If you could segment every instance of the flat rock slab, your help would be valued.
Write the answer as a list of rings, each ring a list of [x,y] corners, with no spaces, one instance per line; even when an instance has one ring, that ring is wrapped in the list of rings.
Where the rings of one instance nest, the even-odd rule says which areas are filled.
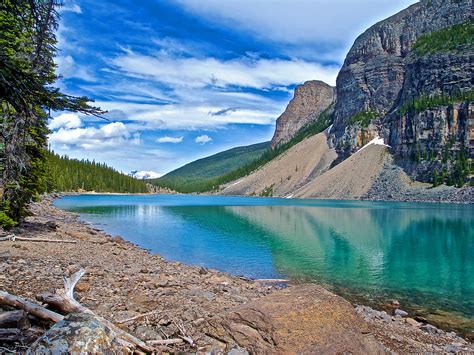
[[[367,323],[356,312],[350,303],[339,297],[316,285],[303,285],[290,287],[244,305],[228,313],[217,316],[207,323],[205,331],[207,335],[216,340],[216,345],[225,351],[242,347],[251,353],[273,353],[277,352],[286,353],[323,353],[327,354],[346,353],[360,353],[383,354],[387,352],[384,346],[369,334]]]

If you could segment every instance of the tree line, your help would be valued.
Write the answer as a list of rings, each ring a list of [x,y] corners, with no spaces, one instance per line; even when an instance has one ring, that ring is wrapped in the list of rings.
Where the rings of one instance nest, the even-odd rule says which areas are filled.
[[[53,192],[85,191],[106,192],[129,193],[146,193],[148,190],[145,182],[119,172],[103,163],[87,160],[82,160],[72,159],[66,156],[61,156],[52,152],[46,152],[46,192]]]

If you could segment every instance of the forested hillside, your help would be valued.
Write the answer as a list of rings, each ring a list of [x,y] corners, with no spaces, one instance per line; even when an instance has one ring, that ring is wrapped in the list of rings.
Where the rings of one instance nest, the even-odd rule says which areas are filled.
[[[217,179],[239,168],[259,159],[267,150],[270,146],[269,142],[265,142],[248,146],[234,148],[202,159],[197,160],[171,172],[160,178],[155,180],[149,181],[158,186],[168,188],[183,193],[208,191],[214,188]]]
[[[46,153],[46,171],[47,175],[46,184],[48,192],[59,191],[59,192],[76,191],[114,192],[121,193],[144,193],[148,191],[145,182],[123,174],[104,164],[92,161],[71,159],[66,156],[61,157],[53,152]]]
[[[246,147],[235,148],[191,163],[168,174],[163,177],[152,182],[155,185],[183,193],[198,192],[204,192],[218,189],[222,185],[245,176],[272,160],[306,138],[322,132],[332,124],[331,117],[333,106],[330,106],[327,110],[321,113],[316,120],[310,122],[301,128],[290,140],[271,149],[269,142],[254,145]],[[222,166],[223,161],[230,160],[234,164],[227,164],[227,169],[210,169],[210,167]]]

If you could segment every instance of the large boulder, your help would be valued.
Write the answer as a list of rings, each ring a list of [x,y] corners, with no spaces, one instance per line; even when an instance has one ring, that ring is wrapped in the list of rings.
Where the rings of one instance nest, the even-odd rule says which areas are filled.
[[[356,353],[385,354],[385,347],[372,336],[368,331],[367,325],[355,311],[351,304],[343,299],[316,285],[307,284],[284,289],[263,298],[258,299],[224,314],[213,317],[206,325],[204,331],[210,338],[215,339],[211,349],[227,352],[237,349],[244,349],[250,353],[328,353],[332,354],[345,353]]]
[[[102,323],[93,315],[80,313],[82,314],[69,314],[61,321],[56,324],[33,343],[26,353],[31,354],[43,354],[88,353],[121,352],[129,351],[115,338],[115,333]]]

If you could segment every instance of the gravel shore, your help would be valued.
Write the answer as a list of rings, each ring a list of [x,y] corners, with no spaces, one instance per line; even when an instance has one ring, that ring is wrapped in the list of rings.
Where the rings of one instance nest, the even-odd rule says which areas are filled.
[[[62,288],[62,277],[85,267],[87,273],[76,287],[77,299],[102,317],[112,321],[143,340],[156,340],[178,337],[183,328],[196,344],[195,348],[184,342],[159,349],[159,351],[176,351],[213,352],[226,351],[274,352],[316,349],[322,352],[351,352],[355,353],[378,352],[474,352],[472,344],[454,334],[399,316],[384,314],[366,307],[355,308],[350,303],[316,285],[296,285],[282,290],[241,277],[237,277],[213,270],[168,261],[118,237],[114,238],[78,220],[77,215],[59,210],[52,206],[52,197],[46,197],[42,202],[31,205],[32,215],[13,231],[21,237],[75,240],[76,244],[6,241],[0,242],[0,289],[34,301],[37,294]],[[30,333],[19,343],[0,343],[1,348],[23,350],[33,341]],[[50,326],[39,323],[34,325],[33,333],[37,335]],[[122,320],[138,317],[122,324]]]

